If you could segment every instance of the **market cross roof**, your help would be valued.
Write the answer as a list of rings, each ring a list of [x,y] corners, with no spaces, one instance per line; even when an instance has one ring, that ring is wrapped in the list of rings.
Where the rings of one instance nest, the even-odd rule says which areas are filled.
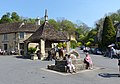
[[[68,39],[67,38],[67,34],[65,32],[59,31],[58,31],[51,25],[46,21],[36,30],[36,32],[31,35],[25,42],[39,42],[40,40],[41,39],[42,39],[55,42],[66,41],[70,40]]]

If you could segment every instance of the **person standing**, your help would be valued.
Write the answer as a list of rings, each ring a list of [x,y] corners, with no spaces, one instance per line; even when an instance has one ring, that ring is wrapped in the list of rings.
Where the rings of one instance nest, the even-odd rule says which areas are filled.
[[[112,60],[113,58],[116,54],[116,52],[114,48],[115,47],[110,47],[110,56]]]

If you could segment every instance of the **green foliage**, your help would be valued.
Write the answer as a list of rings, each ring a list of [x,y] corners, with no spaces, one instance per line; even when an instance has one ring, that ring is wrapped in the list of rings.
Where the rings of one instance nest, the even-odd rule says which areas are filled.
[[[96,44],[97,42],[97,33],[96,29],[92,29],[88,34],[86,37],[86,42],[91,42],[90,46],[91,45],[92,46]]]
[[[3,15],[0,21],[0,23],[8,23],[12,22],[12,19],[10,17],[10,13],[7,13]]]
[[[93,43],[94,41],[94,39],[93,38],[89,38],[89,41]]]
[[[75,23],[74,25],[71,21],[67,20],[61,20],[63,21],[59,22],[59,29],[63,31],[67,31],[69,34],[73,34],[75,31]]]
[[[59,26],[57,22],[53,19],[49,19],[49,23],[55,27],[53,28],[57,28],[55,29],[59,30]]]
[[[63,48],[62,44],[63,43],[58,43],[57,47],[61,48],[62,46]]]
[[[62,44],[63,48],[66,48],[67,44],[65,43]]]
[[[80,36],[76,39],[79,39],[77,40],[83,43],[81,44],[83,44],[88,41],[87,37],[90,30],[90,26],[89,28],[85,23],[80,23],[80,25],[76,25],[76,33]]]
[[[90,47],[92,43],[89,41],[85,44],[87,47]]]
[[[30,47],[28,49],[28,53],[30,54],[34,54],[34,53],[36,50],[36,48]]]
[[[9,12],[5,14],[1,17],[0,23],[8,23],[21,21],[19,16],[16,12],[12,12],[12,14],[10,14]]]
[[[75,48],[77,47],[77,42],[73,40],[71,40],[70,43],[70,47],[74,49]]]
[[[116,35],[114,26],[113,25],[112,21],[108,15],[105,19],[103,26],[102,38],[102,42],[103,48],[104,49],[109,45],[113,43],[115,43],[115,35]]]
[[[16,22],[20,21],[20,17],[19,16],[16,12],[12,12],[11,16],[11,20],[12,18],[13,22]]]
[[[60,47],[66,48],[67,44],[65,43],[58,43],[57,47],[62,48]]]
[[[78,46],[82,46],[82,42],[77,42],[77,46],[80,47]]]
[[[97,35],[97,30],[93,29],[88,33],[87,37],[88,39],[91,38],[95,39]]]
[[[37,19],[27,18],[22,20],[25,22],[35,24],[35,20]]]

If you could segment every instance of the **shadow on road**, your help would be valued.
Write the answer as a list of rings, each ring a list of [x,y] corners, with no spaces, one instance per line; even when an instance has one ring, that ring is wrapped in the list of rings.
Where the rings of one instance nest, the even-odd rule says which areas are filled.
[[[22,59],[29,59],[31,58],[20,56],[15,56],[15,58]]]
[[[98,75],[105,78],[115,77],[119,77],[119,74],[115,74],[105,73],[102,73],[98,74]]]

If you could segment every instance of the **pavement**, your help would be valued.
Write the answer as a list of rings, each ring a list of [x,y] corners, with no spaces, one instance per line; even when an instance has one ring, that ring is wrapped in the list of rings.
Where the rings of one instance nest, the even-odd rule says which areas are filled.
[[[106,84],[119,84],[120,82],[120,77],[118,77],[118,70],[117,59],[112,59],[105,57],[104,57],[101,55],[94,55],[90,54],[91,57],[93,61],[94,65],[94,69],[92,70],[90,70],[80,71],[74,74],[67,73],[63,73],[50,70],[46,69],[48,64],[54,64],[54,61],[44,61],[36,60],[24,59],[19,56],[11,56],[3,55],[5,56],[0,56],[0,84]],[[82,60],[85,56],[85,52],[84,54],[79,48],[76,49],[80,54]]]

